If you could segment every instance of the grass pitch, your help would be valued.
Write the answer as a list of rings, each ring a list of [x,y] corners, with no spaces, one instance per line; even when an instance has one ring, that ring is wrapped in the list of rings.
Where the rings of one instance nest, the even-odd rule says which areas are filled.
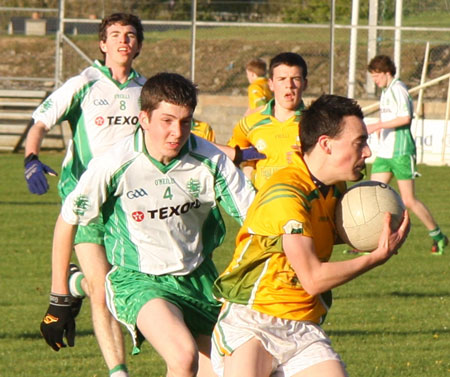
[[[323,327],[331,338],[335,349],[341,354],[351,376],[378,377],[441,377],[450,374],[450,250],[442,257],[431,256],[429,252],[431,242],[424,228],[412,214],[412,230],[400,253],[384,265],[345,285],[334,290],[334,304]],[[57,179],[49,177],[51,189],[45,196],[29,195],[23,176],[23,159],[22,155],[0,154],[1,183],[0,188],[0,241],[1,247],[0,288],[0,376],[23,376],[44,377],[79,376],[87,377],[107,376],[107,370],[93,335],[88,301],[85,302],[77,321],[76,347],[55,352],[46,345],[39,332],[39,324],[47,307],[50,282],[50,264],[53,227],[59,211],[59,200],[56,190]],[[416,189],[417,195],[430,209],[445,232],[450,235],[450,201],[448,197],[450,177],[450,168],[419,166],[422,177],[417,180]],[[149,344],[145,343],[139,356],[127,356],[131,376],[165,376],[165,365]],[[220,271],[226,266],[233,250],[237,226],[227,218],[228,234],[226,241],[215,253],[215,260]],[[41,160],[58,171],[63,155],[56,153],[41,153]],[[350,257],[342,254],[343,246],[336,248],[332,260],[342,260]],[[130,338],[124,329],[128,352],[132,350]]]

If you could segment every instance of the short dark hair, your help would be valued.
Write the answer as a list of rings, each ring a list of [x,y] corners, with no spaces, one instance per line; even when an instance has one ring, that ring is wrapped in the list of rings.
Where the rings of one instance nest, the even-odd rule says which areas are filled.
[[[136,31],[136,35],[139,45],[142,45],[144,38],[143,27],[140,19],[136,16],[131,14],[125,13],[114,13],[107,17],[102,20],[99,27],[99,40],[105,42],[107,38],[107,28],[112,25],[117,23],[124,26],[129,25],[133,26]],[[136,57],[140,54],[138,52],[135,57]]]
[[[346,116],[356,116],[361,119],[364,117],[361,108],[355,100],[349,98],[333,95],[322,95],[312,103],[309,107],[302,111],[300,123],[300,140],[302,152],[306,153],[312,149],[316,144],[320,136],[326,135],[332,138],[336,137],[342,132],[343,118]]]
[[[258,76],[261,77],[265,75],[267,69],[267,65],[265,61],[259,58],[257,58],[250,60],[246,65],[246,70],[247,70],[254,73]]]
[[[141,110],[146,112],[150,116],[153,111],[157,108],[162,101],[181,106],[188,107],[193,113],[197,104],[197,89],[195,84],[188,79],[176,73],[161,72],[151,77],[145,83],[141,92]]]
[[[290,52],[285,52],[277,55],[271,59],[269,66],[269,77],[273,79],[273,72],[276,67],[280,65],[286,65],[291,67],[296,65],[302,69],[302,73],[303,79],[307,79],[307,65],[304,59],[299,54]]]
[[[383,55],[378,55],[373,58],[369,63],[367,68],[369,72],[379,72],[384,73],[388,72],[393,76],[395,76],[396,72],[396,68],[395,64],[391,59],[389,56]]]

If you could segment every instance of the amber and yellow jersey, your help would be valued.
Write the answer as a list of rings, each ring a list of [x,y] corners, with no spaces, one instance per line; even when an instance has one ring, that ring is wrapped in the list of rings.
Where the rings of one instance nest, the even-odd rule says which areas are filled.
[[[266,159],[258,160],[255,164],[255,172],[253,181],[255,188],[259,190],[275,172],[290,165],[298,163],[299,157],[292,149],[292,145],[300,146],[299,133],[299,126],[300,114],[304,107],[303,101],[300,105],[299,108],[292,117],[282,123],[272,115],[273,113],[274,100],[271,100],[264,108],[241,119],[234,128],[232,136],[228,143],[229,146],[234,147],[237,145],[242,148],[253,146],[261,153],[266,154]]]
[[[257,77],[248,87],[248,107],[251,109],[255,109],[266,104],[274,96],[269,87],[268,79],[264,77]]]
[[[274,174],[258,193],[236,238],[236,247],[231,263],[215,282],[214,293],[219,300],[246,305],[254,310],[280,318],[320,323],[327,311],[328,307],[325,295],[313,296],[305,291],[284,252],[282,245],[282,235],[296,233],[312,238],[318,258],[322,261],[329,260],[336,237],[334,221],[334,214],[337,201],[345,189],[345,182],[329,187],[326,196],[321,193],[312,179],[302,159],[298,166],[285,168]]]
[[[191,132],[196,135],[205,139],[211,142],[215,142],[215,133],[214,131],[208,123],[193,119],[191,126]]]

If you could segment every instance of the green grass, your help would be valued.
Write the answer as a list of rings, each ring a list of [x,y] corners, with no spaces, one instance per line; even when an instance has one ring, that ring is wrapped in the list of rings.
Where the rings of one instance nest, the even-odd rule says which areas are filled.
[[[450,374],[450,285],[449,264],[450,252],[440,258],[429,255],[430,240],[424,227],[412,216],[412,232],[397,256],[384,265],[345,285],[334,290],[334,304],[323,327],[331,338],[334,346],[346,363],[351,376],[400,377],[441,377]],[[0,240],[2,260],[0,271],[0,376],[60,377],[65,376],[107,376],[106,368],[93,335],[88,302],[85,303],[77,320],[76,346],[56,353],[47,346],[39,333],[39,324],[47,307],[50,281],[50,255],[53,225],[59,210],[59,201],[56,190],[56,178],[50,178],[51,190],[44,196],[33,196],[28,193],[23,176],[23,160],[21,155],[0,154],[1,183],[0,188]],[[423,177],[417,180],[417,194],[429,207],[444,230],[450,233],[450,201],[448,197],[449,167],[419,166]],[[128,356],[128,363],[132,376],[165,376],[165,366],[147,342],[139,356]],[[229,231],[224,245],[214,253],[220,271],[227,264],[234,247],[234,236],[238,227],[226,217]],[[57,153],[41,153],[41,159],[56,169],[64,157]],[[342,260],[350,257],[342,254],[342,246],[336,248],[332,260]],[[126,334],[127,351],[131,351],[130,336]]]

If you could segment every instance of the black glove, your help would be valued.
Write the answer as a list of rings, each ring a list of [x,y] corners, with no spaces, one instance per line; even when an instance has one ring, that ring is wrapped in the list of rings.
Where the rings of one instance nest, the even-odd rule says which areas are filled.
[[[30,192],[35,194],[42,195],[48,191],[49,187],[45,174],[49,174],[55,176],[58,174],[48,166],[42,163],[35,154],[31,154],[26,157],[24,162],[25,168],[25,178],[27,182],[28,188]]]
[[[235,148],[236,154],[235,152],[235,157],[233,162],[237,165],[238,165],[242,162],[247,161],[266,159],[266,155],[258,152],[258,151],[254,146],[242,149],[238,146],[236,146]]]
[[[69,295],[50,294],[50,305],[40,325],[41,333],[48,345],[56,351],[66,346],[63,340],[64,335],[66,337],[67,343],[70,347],[74,347],[75,331],[75,321],[72,314],[71,306],[72,297]]]

